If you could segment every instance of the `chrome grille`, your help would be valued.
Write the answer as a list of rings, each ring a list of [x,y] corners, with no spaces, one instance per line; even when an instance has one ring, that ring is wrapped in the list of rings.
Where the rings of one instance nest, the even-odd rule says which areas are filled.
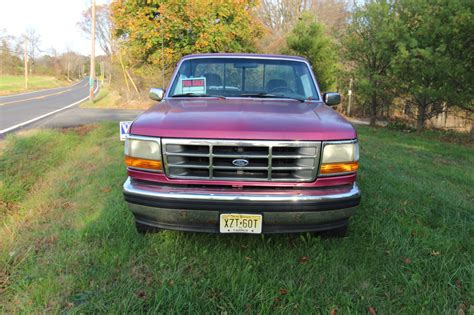
[[[276,141],[222,140],[174,139],[162,139],[163,159],[166,173],[169,178],[182,179],[192,179],[250,181],[285,181],[304,182],[313,181],[316,177],[318,168],[321,143],[309,141]],[[237,159],[244,159],[249,163],[245,166],[237,166],[233,163]]]

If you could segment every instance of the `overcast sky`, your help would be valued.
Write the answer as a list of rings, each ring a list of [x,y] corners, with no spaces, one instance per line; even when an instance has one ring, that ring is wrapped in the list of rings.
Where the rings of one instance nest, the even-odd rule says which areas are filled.
[[[40,36],[41,40],[39,48],[46,51],[54,47],[58,53],[62,53],[68,50],[72,50],[85,55],[90,55],[90,42],[77,26],[77,22],[80,20],[81,12],[87,9],[91,4],[91,0],[0,0],[0,31],[5,30],[8,35],[19,36],[29,28],[35,29]],[[97,4],[109,3],[109,0],[96,0]],[[96,45],[96,54],[102,54],[100,48]]]

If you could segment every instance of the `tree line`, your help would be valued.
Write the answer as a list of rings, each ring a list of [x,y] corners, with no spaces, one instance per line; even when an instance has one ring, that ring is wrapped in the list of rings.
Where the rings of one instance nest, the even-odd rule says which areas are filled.
[[[473,111],[474,68],[474,2],[467,0],[396,0],[387,1],[377,0],[368,2],[354,10],[342,43],[343,59],[351,65],[349,72],[359,81],[358,89],[362,98],[370,104],[370,117],[373,125],[381,106],[397,103],[402,104],[405,113],[412,114],[416,119],[416,129],[422,129],[428,119],[446,111],[451,106]]]
[[[89,63],[89,59],[73,51],[69,51],[62,53],[58,53],[53,48],[45,50],[41,49],[41,36],[34,29],[27,29],[25,33],[17,37],[8,34],[6,30],[0,30],[0,75],[24,75],[25,57],[30,75],[36,75],[53,76],[59,79],[67,80],[71,81],[82,77],[86,74],[87,66]]]

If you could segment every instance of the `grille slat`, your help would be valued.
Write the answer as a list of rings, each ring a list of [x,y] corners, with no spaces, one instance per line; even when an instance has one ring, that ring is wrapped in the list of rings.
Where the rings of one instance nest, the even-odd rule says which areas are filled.
[[[184,164],[169,164],[168,167],[172,167],[189,168],[195,168],[208,169],[209,167],[209,165],[202,165]]]
[[[316,178],[318,166],[321,143],[310,141],[274,141],[224,140],[170,139],[162,139],[162,146],[165,171],[169,178],[186,179],[196,179],[241,181],[285,181],[304,182],[312,181]],[[244,166],[232,164],[237,159],[244,159],[248,164]]]
[[[266,170],[269,168],[265,167],[238,167],[232,166],[234,167],[228,166],[214,166],[213,169],[216,170],[252,170]]]
[[[170,156],[180,156],[197,157],[207,157],[211,156],[209,154],[205,154],[189,153],[177,153],[167,152],[167,155]]]
[[[213,154],[213,157],[218,158],[231,158],[235,159],[236,158],[255,158],[268,159],[268,155],[231,155],[217,154]]]
[[[272,170],[312,170],[316,168],[313,167],[272,167]]]

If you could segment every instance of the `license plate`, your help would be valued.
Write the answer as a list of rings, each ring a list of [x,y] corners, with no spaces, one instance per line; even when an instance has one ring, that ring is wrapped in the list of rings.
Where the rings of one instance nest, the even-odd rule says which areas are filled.
[[[262,215],[250,214],[220,214],[220,233],[239,233],[260,234],[262,231]]]

